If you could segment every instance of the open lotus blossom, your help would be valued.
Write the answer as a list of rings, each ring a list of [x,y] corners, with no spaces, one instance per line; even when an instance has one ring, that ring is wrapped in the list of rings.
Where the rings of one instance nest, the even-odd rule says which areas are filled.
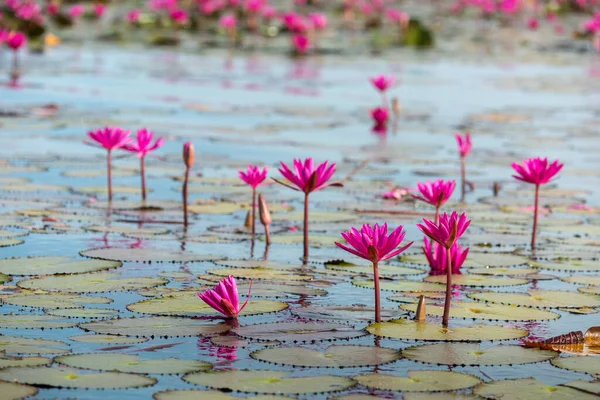
[[[534,215],[532,232],[531,245],[532,250],[535,249],[536,243],[537,226],[539,207],[539,192],[540,186],[547,183],[560,172],[564,165],[557,160],[549,164],[548,159],[538,157],[525,160],[520,164],[513,162],[512,167],[517,174],[512,177],[518,180],[535,185]]]
[[[271,178],[278,183],[294,190],[304,192],[305,196],[304,203],[304,257],[305,263],[308,259],[308,208],[309,194],[316,191],[323,189],[329,186],[344,186],[340,183],[328,183],[337,169],[335,163],[330,164],[326,161],[320,164],[315,168],[313,158],[308,158],[303,161],[299,159],[293,159],[294,172],[285,163],[281,162],[281,166],[278,170],[291,184]]]
[[[17,31],[15,32],[6,32],[4,35],[4,40],[9,48],[16,52],[27,43],[27,36],[22,32]]]
[[[461,170],[461,201],[464,202],[465,201],[467,184],[466,177],[466,156],[471,152],[472,146],[471,137],[470,133],[467,133],[463,136],[459,134],[456,134],[456,139],[460,156]]]
[[[423,224],[417,224],[417,227],[428,237],[446,250],[446,260],[447,264],[446,271],[446,293],[442,323],[444,327],[448,327],[451,300],[452,274],[453,270],[452,265],[453,256],[452,255],[452,248],[467,229],[471,221],[467,219],[467,215],[463,213],[459,216],[454,210],[450,216],[446,213],[440,216],[438,224],[423,218]]]
[[[388,225],[385,223],[380,226],[376,223],[373,227],[368,224],[364,224],[359,232],[354,226],[348,231],[340,234],[346,241],[348,245],[335,242],[337,246],[357,256],[370,261],[373,265],[374,277],[375,299],[375,318],[376,322],[381,322],[380,309],[380,296],[378,264],[380,261],[389,259],[396,256],[404,251],[411,246],[413,241],[402,247],[398,248],[405,237],[405,233],[402,226],[398,227],[388,235]]]
[[[429,241],[426,236],[424,239],[424,245],[422,248],[423,252],[427,259],[430,267],[430,275],[441,275],[446,274],[446,270],[448,265],[446,248],[433,241]],[[469,248],[462,249],[464,248],[456,243],[450,248],[451,258],[450,262],[453,275],[461,274],[460,269],[468,256]]]
[[[433,182],[427,181],[425,183],[417,182],[417,188],[420,193],[420,195],[413,194],[413,197],[436,207],[435,219],[436,223],[438,221],[440,208],[444,205],[453,194],[456,184],[455,180],[445,181],[439,179]]]
[[[77,19],[81,17],[84,14],[85,10],[83,5],[79,4],[74,4],[76,5],[71,6],[68,11],[69,16],[73,18],[73,19]]]
[[[124,150],[131,152],[136,153],[140,160],[141,186],[142,196],[142,200],[146,200],[146,190],[145,167],[145,158],[147,154],[161,147],[164,143],[163,137],[159,137],[153,144],[152,142],[154,133],[144,128],[137,131],[137,138],[132,142],[124,146]]]
[[[252,187],[251,215],[251,232],[253,236],[255,234],[256,208],[256,188],[266,179],[268,171],[267,167],[263,168],[261,173],[259,166],[253,166],[249,165],[246,172],[242,171],[238,171],[240,179]]]
[[[308,36],[301,34],[295,34],[293,35],[292,36],[292,43],[296,54],[301,55],[307,53],[310,47],[310,41],[308,37]]]
[[[237,318],[239,314],[246,306],[250,298],[250,294],[252,285],[252,281],[250,281],[250,286],[248,292],[247,298],[244,304],[240,306],[239,302],[239,298],[236,280],[234,276],[230,275],[220,281],[218,285],[213,289],[207,290],[197,295],[208,305],[226,317]]]
[[[88,137],[94,141],[92,142],[84,141],[85,144],[96,147],[101,147],[107,150],[107,167],[108,189],[108,200],[112,202],[112,178],[111,155],[112,151],[114,150],[123,148],[129,144],[132,140],[129,136],[130,132],[118,127],[107,127],[94,131],[88,132]]]
[[[377,89],[381,92],[385,92],[387,90],[391,87],[392,87],[396,79],[392,76],[379,75],[379,76],[371,78],[370,79],[371,82],[374,86]]]

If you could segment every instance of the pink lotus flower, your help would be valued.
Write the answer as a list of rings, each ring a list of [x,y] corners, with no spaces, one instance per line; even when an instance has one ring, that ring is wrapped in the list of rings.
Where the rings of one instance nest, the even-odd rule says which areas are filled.
[[[77,4],[70,7],[68,13],[73,19],[77,19],[81,17],[84,13],[85,11],[84,6],[80,4]]]
[[[393,22],[398,23],[402,25],[404,25],[408,23],[410,19],[409,14],[395,9],[389,9],[387,10],[386,11],[386,16]]]
[[[384,92],[394,85],[395,79],[393,76],[387,76],[382,75],[372,78],[370,78],[371,83],[375,86],[375,88],[382,92]]]
[[[425,236],[424,243],[423,252],[427,259],[430,267],[431,268],[430,275],[442,275],[446,273],[448,263],[447,260],[446,249],[434,241],[429,241]],[[450,262],[452,269],[452,275],[461,274],[460,269],[468,256],[469,248],[464,249],[456,243],[450,248],[451,258]]]
[[[237,24],[237,19],[234,15],[230,14],[224,14],[219,20],[219,25],[226,29],[232,29],[236,28]]]
[[[254,13],[256,13],[260,12],[260,11],[263,6],[263,0],[246,0],[244,7],[247,11]]]
[[[300,34],[305,33],[308,29],[307,23],[303,16],[292,12],[283,15],[282,19],[288,30],[293,33]]]
[[[407,190],[403,188],[395,188],[387,192],[385,192],[380,196],[384,199],[389,200],[399,200],[403,197],[410,193]]]
[[[443,213],[440,217],[438,223],[423,218],[423,224],[417,224],[417,227],[427,236],[431,239],[447,249],[450,249],[463,234],[471,223],[471,221],[467,219],[467,215],[463,213],[459,216],[455,211],[450,215]]]
[[[249,166],[246,172],[242,171],[238,171],[240,179],[249,185],[253,188],[258,187],[266,178],[268,172],[268,168],[264,167],[262,173],[258,166]]]
[[[388,121],[389,115],[387,108],[382,107],[378,107],[371,110],[371,116],[377,126],[378,125],[386,126]]]
[[[13,51],[17,51],[27,43],[27,39],[26,35],[22,32],[5,32],[4,39],[6,43]]]
[[[141,12],[139,9],[135,9],[130,11],[126,14],[126,18],[128,22],[132,24],[136,24],[139,22],[141,14]]]
[[[281,162],[282,167],[277,170],[296,187],[276,180],[277,182],[294,190],[301,191],[306,194],[323,189],[329,186],[339,184],[326,184],[336,171],[336,164],[332,163],[330,166],[328,161],[323,162],[315,168],[313,158],[308,158],[303,162],[299,159],[294,159],[293,163],[294,167],[294,173],[285,163]]]
[[[100,18],[104,15],[106,11],[106,7],[104,4],[100,3],[95,3],[94,6],[94,12],[96,16],[96,17]]]
[[[182,9],[174,9],[169,13],[170,17],[176,24],[181,25],[186,25],[189,21],[189,15],[187,11]]]
[[[530,30],[537,30],[539,27],[539,22],[537,18],[531,18],[527,21],[527,25]]]
[[[328,21],[327,22],[327,17],[322,13],[311,13],[310,15],[309,13],[309,18],[314,29],[318,31],[326,29]]]
[[[464,137],[460,134],[456,134],[456,140],[458,145],[459,151],[461,157],[465,157],[471,152],[472,148],[471,135],[467,132],[464,136]]]
[[[435,221],[437,221],[440,208],[446,203],[453,193],[456,185],[456,181],[445,181],[439,179],[433,182],[427,181],[424,183],[418,182],[417,188],[421,194],[421,196],[413,194],[413,197],[436,207],[436,212]]]
[[[159,137],[152,145],[153,136],[153,132],[146,129],[147,128],[143,128],[137,131],[137,140],[131,143],[124,146],[124,150],[131,152],[136,153],[139,158],[143,158],[149,153],[163,146],[164,145],[164,141],[163,137]]]
[[[266,5],[262,8],[262,16],[267,20],[271,20],[277,17],[277,13],[275,9],[273,7]]]
[[[296,53],[300,54],[304,54],[308,51],[310,44],[308,37],[304,35],[298,34],[296,34],[292,36],[292,43],[294,47]]]
[[[516,163],[512,163],[512,168],[518,173],[512,178],[525,182],[537,185],[546,184],[563,168],[564,164],[560,164],[558,160],[556,160],[552,163],[548,165],[548,159],[539,157],[525,160],[520,164]]]
[[[375,224],[372,228],[369,224],[364,224],[360,231],[353,227],[348,231],[340,234],[350,246],[335,242],[337,246],[357,256],[370,261],[373,265],[374,277],[375,301],[375,318],[376,322],[381,322],[380,309],[380,294],[378,264],[380,261],[389,259],[401,253],[411,246],[413,241],[398,249],[405,236],[402,225],[398,227],[388,235],[388,228],[386,222],[381,226]]]
[[[231,274],[228,277],[221,280],[217,286],[213,289],[198,293],[198,296],[208,305],[226,317],[237,318],[242,311],[246,306],[250,298],[252,282],[251,280],[246,302],[240,307],[239,302],[237,284],[235,278]]]

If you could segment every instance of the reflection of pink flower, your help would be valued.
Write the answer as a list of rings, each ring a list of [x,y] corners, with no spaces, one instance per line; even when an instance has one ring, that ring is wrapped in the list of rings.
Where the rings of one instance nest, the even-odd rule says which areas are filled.
[[[586,204],[574,204],[576,205],[572,205],[568,206],[568,209],[573,210],[590,211],[590,212],[594,211],[594,208]]]
[[[389,116],[388,110],[385,108],[381,107],[377,107],[377,108],[371,110],[371,116],[374,121],[376,124],[385,126],[387,123]]]
[[[455,210],[451,215],[444,213],[439,219],[439,223],[435,223],[427,219],[423,218],[423,224],[417,224],[417,227],[427,236],[447,249],[452,247],[463,234],[471,223],[466,214],[464,213],[459,216]]]
[[[535,207],[533,206],[530,206],[526,207],[519,207],[519,211],[524,212],[530,212],[535,210]],[[545,207],[540,207],[538,211],[542,214],[548,214],[552,211],[549,208]]]
[[[385,192],[380,196],[384,199],[391,200],[399,200],[403,197],[409,194],[408,190],[407,190],[403,188],[395,188],[387,192]]]
[[[424,243],[423,252],[427,259],[430,267],[431,268],[430,275],[442,275],[446,273],[447,266],[446,249],[434,241],[429,241],[425,236]],[[452,274],[461,274],[460,269],[467,257],[469,250],[469,248],[464,249],[456,243],[451,248],[451,260]]]

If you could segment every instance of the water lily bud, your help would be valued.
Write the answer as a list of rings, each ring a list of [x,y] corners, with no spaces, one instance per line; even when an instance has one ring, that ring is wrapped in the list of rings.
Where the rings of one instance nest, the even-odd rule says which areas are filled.
[[[272,221],[272,220],[269,209],[268,210],[268,205],[265,200],[263,195],[261,194],[260,193],[258,197],[259,201],[259,212],[261,223],[266,226],[270,225]]]
[[[426,318],[426,307],[425,296],[421,295],[419,298],[415,319],[417,321],[424,321]]]
[[[195,152],[193,143],[191,142],[187,142],[184,144],[183,151],[183,160],[187,168],[191,168],[194,163],[195,156]]]
[[[392,111],[393,111],[395,115],[399,115],[401,111],[401,106],[398,98],[397,97],[393,97],[391,103],[392,101]]]

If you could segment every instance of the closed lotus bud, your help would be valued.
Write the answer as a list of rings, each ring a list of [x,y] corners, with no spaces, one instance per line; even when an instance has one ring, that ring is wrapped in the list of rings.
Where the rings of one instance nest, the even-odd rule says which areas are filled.
[[[425,321],[426,317],[426,305],[425,296],[421,295],[419,298],[415,319],[417,321]]]
[[[265,200],[263,195],[259,194],[258,198],[259,202],[259,212],[261,223],[266,226],[270,225],[271,224],[272,220],[269,209],[268,210],[268,205]]]
[[[194,146],[192,142],[187,142],[184,144],[183,151],[183,160],[187,168],[191,168],[194,163],[195,157],[195,153]]]
[[[501,190],[501,184],[497,182],[494,182],[493,187],[493,193],[494,197],[498,197],[499,194]]]
[[[250,228],[252,225],[252,220],[251,211],[248,211],[245,219],[244,226],[248,228]]]
[[[393,97],[395,98],[392,98],[392,111],[393,111],[395,115],[399,115],[401,111],[401,106],[398,98],[397,97]]]

